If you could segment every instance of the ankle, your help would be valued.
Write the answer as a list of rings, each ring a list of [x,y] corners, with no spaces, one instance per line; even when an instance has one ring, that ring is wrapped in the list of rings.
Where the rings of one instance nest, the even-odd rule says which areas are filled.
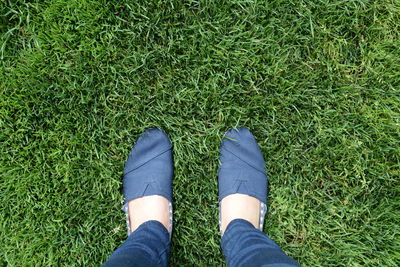
[[[152,221],[152,220],[160,222],[169,232],[170,230],[170,206],[169,202],[165,197],[157,195],[152,195],[139,198],[129,201],[128,206],[128,210],[130,229],[131,232],[135,231],[139,226],[148,221]]]
[[[227,196],[221,200],[221,234],[223,234],[228,226],[233,220],[238,219],[242,219],[247,221],[253,225],[254,227],[259,228],[260,218],[260,202],[258,199],[248,195],[242,194],[233,194]]]

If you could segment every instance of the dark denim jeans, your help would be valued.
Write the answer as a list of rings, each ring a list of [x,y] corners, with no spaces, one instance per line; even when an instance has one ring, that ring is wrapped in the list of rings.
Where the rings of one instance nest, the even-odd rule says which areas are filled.
[[[250,222],[240,219],[236,219],[229,224],[222,238],[221,245],[228,266],[257,266],[280,267],[287,267],[300,266],[298,263],[284,253],[275,242],[268,238],[264,233],[257,229]],[[107,267],[126,266],[167,266],[170,243],[169,233],[163,225],[156,221],[150,221],[143,224],[129,236],[127,240],[112,254],[103,266]]]

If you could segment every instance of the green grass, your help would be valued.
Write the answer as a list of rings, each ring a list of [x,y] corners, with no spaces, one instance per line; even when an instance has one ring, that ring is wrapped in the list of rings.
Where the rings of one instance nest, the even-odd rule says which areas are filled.
[[[238,1],[151,1],[61,0],[43,1],[2,0],[0,7],[0,266],[98,266],[124,241],[126,234],[124,215],[121,210],[121,174],[131,146],[144,129],[157,125],[167,131],[173,141],[175,162],[174,197],[174,232],[170,266],[217,266],[225,264],[219,248],[217,181],[219,146],[222,135],[231,126],[246,126],[253,131],[264,153],[270,178],[269,208],[264,231],[303,266],[399,266],[400,260],[400,0]]]

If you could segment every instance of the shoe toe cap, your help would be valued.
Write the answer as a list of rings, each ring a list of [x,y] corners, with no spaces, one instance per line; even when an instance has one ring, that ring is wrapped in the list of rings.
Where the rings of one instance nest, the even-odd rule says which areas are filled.
[[[256,169],[263,172],[265,171],[265,164],[262,153],[253,135],[247,128],[243,127],[230,129],[225,135],[221,147],[221,151],[222,161],[224,161],[224,158],[228,160],[232,156],[236,157],[247,164]]]
[[[167,135],[161,130],[157,128],[152,128],[147,130],[141,135],[132,149],[130,154],[126,163],[124,172],[126,173],[138,168],[161,154],[171,150],[172,146],[170,141]]]

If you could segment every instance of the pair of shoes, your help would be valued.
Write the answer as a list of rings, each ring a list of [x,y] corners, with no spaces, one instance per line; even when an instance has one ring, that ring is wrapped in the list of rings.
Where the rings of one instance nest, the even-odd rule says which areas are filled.
[[[172,193],[173,163],[172,146],[168,137],[163,131],[156,128],[152,128],[147,130],[141,135],[132,149],[125,165],[123,180],[124,202],[123,209],[126,215],[129,236],[130,232],[130,222],[128,208],[128,203],[132,200],[148,196],[157,195],[165,197],[169,203],[169,232],[171,235],[172,229]],[[260,211],[258,229],[262,230],[266,208],[267,184],[267,177],[265,169],[265,163],[260,149],[254,137],[249,130],[243,127],[230,129],[225,135],[221,144],[220,155],[220,167],[218,171],[219,203],[226,197],[233,194],[242,194],[252,196],[260,201]],[[220,207],[220,232],[221,230],[221,220],[222,216]]]

